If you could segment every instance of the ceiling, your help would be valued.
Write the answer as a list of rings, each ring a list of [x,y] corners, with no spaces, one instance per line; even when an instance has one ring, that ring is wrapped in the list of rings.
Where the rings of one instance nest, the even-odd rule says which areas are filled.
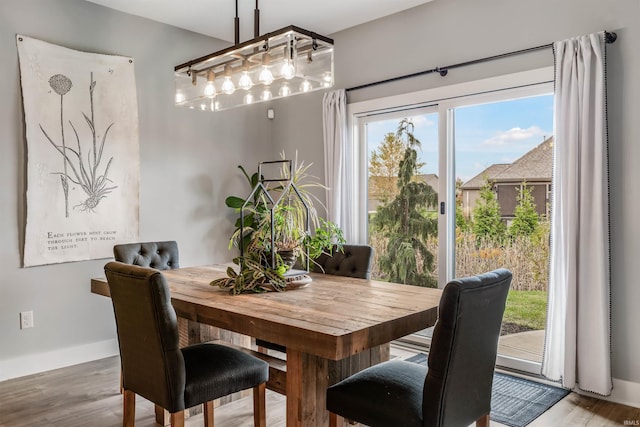
[[[260,35],[291,25],[295,25],[322,35],[329,35],[336,32],[426,3],[433,0],[312,0],[264,0],[258,3],[260,14]],[[231,42],[234,43],[234,32],[233,19],[235,15],[235,0],[86,0],[107,7]],[[239,0],[240,40],[242,42],[253,38],[253,20],[255,0]]]

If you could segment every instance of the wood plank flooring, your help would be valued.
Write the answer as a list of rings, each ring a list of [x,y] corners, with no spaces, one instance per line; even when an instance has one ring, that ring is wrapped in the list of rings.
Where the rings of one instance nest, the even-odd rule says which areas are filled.
[[[119,393],[119,357],[112,357],[79,365],[6,381],[0,383],[0,427],[82,427],[111,427],[122,426],[122,397]],[[640,421],[640,409],[616,404],[571,393],[564,399],[532,423],[530,427],[557,426],[608,426],[637,425]],[[249,427],[253,425],[252,400],[250,396],[215,409],[216,425],[220,427]],[[285,400],[283,396],[267,391],[267,426],[272,427],[285,427]],[[140,427],[155,426],[153,405],[138,396],[136,408],[136,425]],[[202,414],[189,418],[186,423],[187,427],[202,426]],[[491,421],[491,427],[503,426]]]

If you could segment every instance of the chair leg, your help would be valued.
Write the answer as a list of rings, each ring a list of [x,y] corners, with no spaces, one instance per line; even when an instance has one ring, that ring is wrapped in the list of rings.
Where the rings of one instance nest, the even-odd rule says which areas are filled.
[[[338,427],[338,422],[342,420],[341,419],[337,414],[330,412],[329,415],[329,427]]]
[[[134,392],[129,390],[124,390],[123,405],[123,427],[134,427],[135,423],[135,402],[136,396]]]
[[[173,413],[170,415],[171,423],[171,427],[184,427],[185,423],[185,411],[178,411],[180,412]]]
[[[214,427],[214,403],[213,401],[209,401],[204,403],[204,426],[207,427]]]
[[[155,406],[154,404],[155,414],[155,423],[161,426],[169,426],[170,424],[170,415],[168,411],[161,406],[156,404]]]
[[[266,427],[266,383],[263,383],[253,388],[254,417],[254,427]]]
[[[490,423],[490,416],[489,414],[485,414],[485,415],[481,417],[476,420],[476,427],[489,427]]]

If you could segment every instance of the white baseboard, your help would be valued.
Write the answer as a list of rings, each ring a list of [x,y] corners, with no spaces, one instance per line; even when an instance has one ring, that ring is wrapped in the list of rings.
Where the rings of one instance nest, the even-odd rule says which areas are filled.
[[[605,397],[595,394],[587,392],[579,391],[580,394],[593,397],[604,400],[639,408],[640,408],[640,383],[637,383],[619,379],[613,378],[613,389],[611,395]]]
[[[11,359],[0,360],[0,381],[11,379],[78,364],[116,355],[120,352],[119,351],[117,339],[112,339],[94,343],[51,351],[42,353],[26,355]]]

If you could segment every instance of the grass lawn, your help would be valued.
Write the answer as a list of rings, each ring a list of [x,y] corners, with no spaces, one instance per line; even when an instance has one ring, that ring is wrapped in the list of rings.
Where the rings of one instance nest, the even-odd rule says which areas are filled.
[[[547,295],[547,291],[524,291],[510,290],[507,299],[506,307],[503,319],[503,322],[507,322],[521,325],[536,329],[544,329],[546,321]]]

